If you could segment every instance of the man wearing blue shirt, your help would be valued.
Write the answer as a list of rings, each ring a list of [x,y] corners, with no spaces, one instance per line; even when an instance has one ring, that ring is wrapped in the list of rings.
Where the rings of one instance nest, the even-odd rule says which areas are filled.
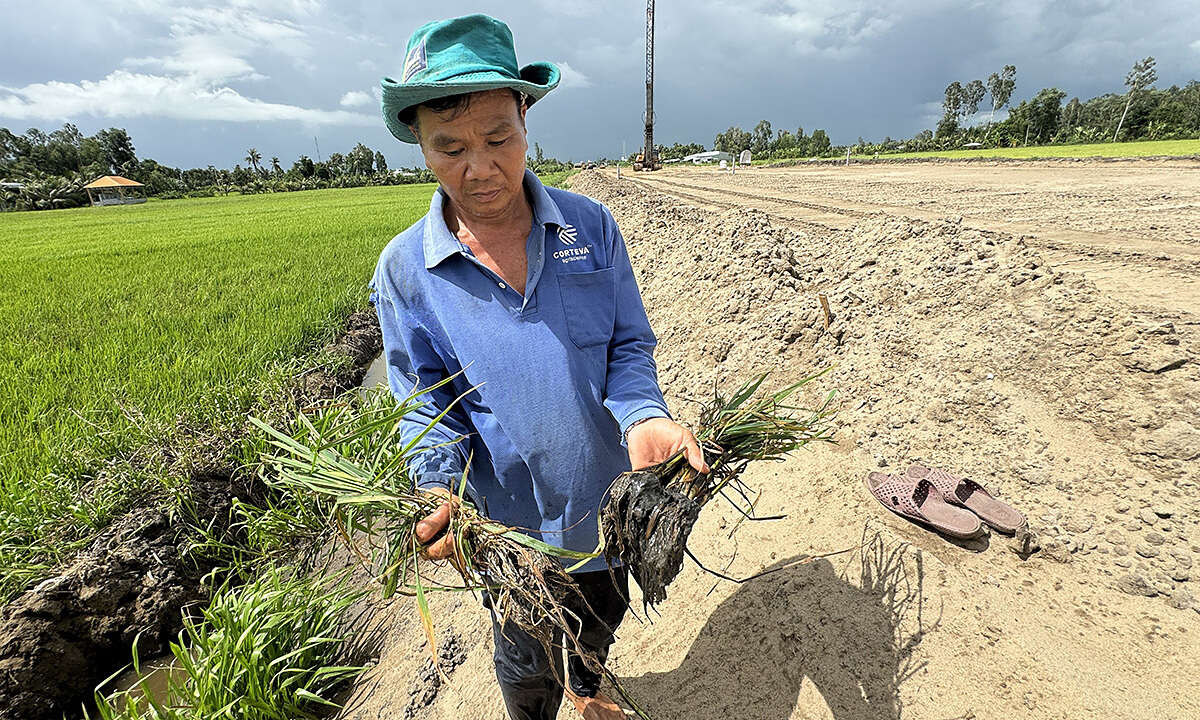
[[[383,334],[391,391],[400,398],[452,376],[453,381],[425,396],[428,406],[405,421],[404,438],[416,437],[445,407],[451,411],[425,436],[410,468],[419,488],[446,496],[447,502],[417,528],[422,543],[434,538],[446,527],[455,486],[473,455],[466,488],[475,505],[502,524],[528,529],[548,543],[587,552],[597,547],[598,513],[609,484],[620,472],[652,465],[682,450],[697,470],[708,471],[693,434],[671,420],[659,386],[652,354],[655,344],[620,232],[607,208],[589,198],[543,186],[526,167],[525,109],[558,85],[558,69],[546,62],[517,69],[511,34],[505,24],[481,14],[426,24],[409,39],[402,80],[383,79],[383,116],[399,140],[419,143],[426,163],[440,181],[426,216],[393,239],[383,251],[371,284]],[[553,719],[562,700],[562,657],[547,658],[539,644],[512,625],[502,626],[493,611],[496,668],[508,713],[513,719]],[[581,618],[580,641],[603,662],[627,603],[627,577],[622,570],[614,583],[602,559],[595,559],[574,575],[589,607],[574,609]],[[598,693],[599,677],[574,656],[567,657],[572,700],[585,719],[622,718],[618,707]],[[427,555],[435,560],[453,556],[453,536],[447,535],[429,545]]]

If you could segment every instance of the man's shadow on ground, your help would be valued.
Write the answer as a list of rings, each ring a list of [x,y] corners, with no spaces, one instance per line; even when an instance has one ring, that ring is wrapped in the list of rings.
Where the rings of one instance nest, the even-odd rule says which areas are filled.
[[[923,569],[920,552],[905,544],[886,546],[877,535],[866,539],[860,554],[847,562],[847,556],[805,562],[801,555],[773,564],[770,574],[743,584],[714,611],[676,670],[620,679],[628,691],[652,716],[665,720],[684,718],[699,720],[771,720],[792,717],[807,677],[837,720],[897,720],[901,717],[900,685],[922,667],[913,658],[913,650],[941,618],[926,618],[922,591]],[[802,714],[804,718],[824,713],[817,706]],[[859,574],[857,585],[838,574]]]

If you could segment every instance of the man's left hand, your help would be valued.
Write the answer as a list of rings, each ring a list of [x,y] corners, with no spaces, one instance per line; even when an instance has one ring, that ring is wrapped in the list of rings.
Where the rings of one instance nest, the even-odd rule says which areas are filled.
[[[668,459],[682,450],[692,468],[701,473],[709,473],[709,468],[703,457],[703,453],[694,435],[690,430],[667,418],[653,418],[637,424],[628,431],[628,450],[632,469],[637,470],[651,466]]]

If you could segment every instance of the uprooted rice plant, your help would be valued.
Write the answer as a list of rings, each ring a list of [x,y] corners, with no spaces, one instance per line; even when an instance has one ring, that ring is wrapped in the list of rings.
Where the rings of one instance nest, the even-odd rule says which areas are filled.
[[[681,452],[653,467],[620,475],[611,485],[608,502],[600,514],[605,556],[628,566],[642,590],[645,605],[654,606],[666,598],[666,586],[675,578],[682,566],[688,536],[703,506],[720,493],[745,515],[753,514],[753,505],[740,477],[750,462],[762,460],[778,460],[810,442],[832,439],[832,427],[824,421],[829,416],[832,393],[814,410],[786,404],[790,396],[817,376],[809,377],[769,395],[754,396],[766,378],[765,374],[739,388],[727,398],[718,393],[701,408],[696,435],[711,471],[703,474],[693,469]],[[727,491],[735,492],[740,499],[733,499]]]
[[[328,510],[329,527],[373,573],[387,597],[397,592],[413,596],[436,663],[437,643],[426,595],[434,591],[489,591],[498,614],[539,640],[548,654],[565,646],[581,656],[620,690],[620,682],[581,646],[563,601],[578,590],[563,563],[589,559],[595,555],[556,547],[482,516],[464,497],[465,476],[452,505],[447,533],[454,535],[456,554],[451,563],[458,572],[461,583],[450,585],[425,578],[426,568],[416,530],[419,521],[439,508],[448,499],[415,489],[406,466],[424,433],[406,443],[400,437],[400,421],[423,403],[417,395],[397,403],[385,394],[364,401],[351,398],[320,413],[315,419],[299,418],[300,431],[292,436],[260,423],[271,438],[276,452],[265,459],[265,480],[283,492],[310,496]],[[637,709],[636,701],[623,692],[627,702]],[[559,632],[563,646],[555,642]]]
[[[397,593],[413,596],[436,663],[437,642],[427,598],[431,592],[488,590],[498,613],[541,641],[548,654],[570,648],[601,672],[640,716],[647,717],[613,674],[581,648],[564,602],[576,588],[564,565],[596,556],[551,546],[517,529],[505,527],[479,514],[464,496],[465,477],[452,503],[448,532],[455,537],[457,583],[431,580],[416,534],[417,523],[448,500],[416,489],[406,467],[421,438],[401,441],[400,422],[422,403],[419,395],[396,402],[389,394],[380,393],[349,397],[298,419],[289,433],[259,422],[273,449],[264,455],[260,477],[275,492],[266,507],[238,506],[249,556],[241,558],[246,564],[264,556],[290,557],[297,552],[311,556],[328,539],[339,537],[382,586],[385,596]],[[647,598],[658,598],[679,569],[687,534],[702,504],[729,489],[745,494],[738,478],[750,462],[779,458],[810,441],[828,439],[828,399],[815,410],[802,410],[785,402],[806,380],[761,398],[753,397],[765,378],[759,377],[727,398],[717,395],[702,409],[698,434],[712,472],[697,476],[678,455],[646,472],[625,474],[614,483],[615,499],[603,512],[608,553],[630,564]]]

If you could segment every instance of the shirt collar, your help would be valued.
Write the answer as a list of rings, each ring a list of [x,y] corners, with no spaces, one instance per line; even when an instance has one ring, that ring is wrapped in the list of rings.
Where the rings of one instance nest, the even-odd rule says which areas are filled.
[[[445,194],[439,186],[432,197],[429,212],[426,217],[423,244],[426,268],[431,269],[453,254],[463,252],[462,244],[446,225],[443,213]],[[535,174],[526,168],[523,181],[523,185],[532,199],[533,223],[544,225],[554,225],[561,228],[566,224],[560,209]]]

